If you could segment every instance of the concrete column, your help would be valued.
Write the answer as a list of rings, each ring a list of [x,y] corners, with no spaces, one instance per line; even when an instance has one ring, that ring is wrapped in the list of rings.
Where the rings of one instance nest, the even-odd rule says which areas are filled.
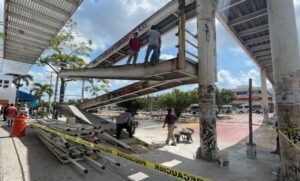
[[[272,98],[274,110],[274,117],[278,116],[277,115],[276,99],[276,91],[274,90],[276,90],[274,85],[272,85]]]
[[[265,69],[261,69],[261,75],[260,73],[261,83],[261,87],[262,103],[261,101],[263,112],[263,122],[266,123],[268,122],[269,118],[269,114],[268,97],[267,87],[266,78],[266,71]]]
[[[272,51],[272,58],[274,77],[278,118],[279,128],[300,128],[300,88],[299,84],[300,80],[300,73],[299,50],[295,14],[293,0],[267,0],[268,4],[271,43]],[[299,130],[295,130],[279,129],[280,148],[281,158],[281,169],[280,176],[289,180],[300,180],[300,153],[295,149],[295,145],[300,146],[300,134]],[[291,140],[294,145],[288,142],[288,139]]]
[[[178,52],[178,69],[184,70],[185,68],[185,33],[185,0],[178,0],[179,4],[178,11],[178,21],[179,19],[178,26],[178,31],[179,29],[178,36],[179,49]]]
[[[196,0],[197,6],[197,18],[198,40],[198,53],[199,57],[198,61],[199,95],[199,104],[200,134],[200,147],[197,152],[197,158],[201,158],[206,160],[213,161],[214,159],[214,155],[217,151],[216,124],[216,114],[215,91],[216,87],[215,86],[216,74],[215,70],[216,62],[216,34],[215,23],[216,1],[208,0]]]

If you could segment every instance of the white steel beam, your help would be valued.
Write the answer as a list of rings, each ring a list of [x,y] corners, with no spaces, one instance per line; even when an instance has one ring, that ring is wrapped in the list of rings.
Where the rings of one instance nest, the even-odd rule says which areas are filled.
[[[47,48],[43,45],[40,46],[34,42],[25,41],[20,39],[18,39],[14,37],[8,37],[8,40],[13,43],[20,44],[24,46],[32,47],[37,48],[44,48],[42,49]]]
[[[256,59],[258,62],[268,60],[272,60],[272,59],[271,55],[268,56],[260,57]]]
[[[262,31],[267,30],[269,29],[269,25],[268,24],[264,24],[266,25],[256,26],[256,27],[245,30],[238,33],[239,37],[241,37],[257,33]]]
[[[54,34],[53,34],[46,32],[40,30],[33,27],[32,27],[17,23],[18,22],[12,22],[12,20],[9,24],[9,26],[16,27],[14,28],[19,28],[20,30],[24,30],[33,32],[37,34],[38,34],[38,36],[42,37],[46,37],[48,39],[52,39]]]
[[[267,15],[268,13],[267,9],[260,9],[262,10],[254,11],[254,12],[240,17],[230,21],[229,24],[229,26],[234,26],[242,23],[247,22],[260,17]]]
[[[18,34],[12,34],[10,31],[7,35],[8,40],[11,37],[9,36],[22,40],[23,42],[23,40],[43,47],[48,46],[47,42],[43,42],[38,40],[38,39],[31,37],[28,35],[23,35],[25,36]],[[31,39],[28,39],[29,38]]]
[[[36,58],[36,56],[32,55],[25,54],[20,51],[16,51],[16,52],[12,50],[7,49],[6,51],[5,49],[5,53],[11,54],[15,55],[22,56],[29,58]]]
[[[19,44],[15,44],[10,42],[8,44],[7,42],[5,48],[20,49],[22,49],[35,52],[40,53],[41,53],[41,51],[45,48],[30,47],[22,45],[18,43]]]
[[[42,6],[47,7],[47,8],[57,12],[67,17],[71,16],[70,15],[68,12],[58,7],[56,7],[49,3],[45,0],[31,0],[34,2]]]
[[[45,23],[43,23],[36,21],[32,19],[27,18],[19,15],[15,13],[10,12],[6,14],[9,14],[7,15],[18,19],[19,19],[23,21],[25,21],[31,24],[33,24],[37,26],[44,27],[42,28],[49,29],[51,31],[57,32],[58,29],[55,28]]]
[[[265,41],[269,41],[270,40],[270,36],[268,35],[264,35],[266,36],[263,36],[256,38],[251,39],[244,42],[245,47],[246,46],[257,43]]]
[[[256,47],[252,47],[249,49],[253,52],[261,50],[270,49],[271,47],[271,45],[269,44],[263,44],[265,45],[254,46]]]
[[[255,57],[260,57],[268,55],[271,55],[271,50],[266,50],[268,51],[263,51],[255,53],[254,52]]]
[[[13,33],[17,34],[23,37],[32,38],[30,39],[38,40],[38,41],[43,43],[46,42],[47,42],[48,45],[50,41],[49,38],[47,38],[40,36],[32,34],[33,33],[29,31],[29,34],[28,31],[24,31],[22,29],[18,29],[10,27],[7,27],[7,31],[12,34]],[[25,33],[23,34],[21,34],[20,31],[22,31]]]
[[[59,24],[59,25],[64,24],[64,22],[60,20],[57,19],[45,14],[38,12],[23,6],[12,1],[8,1],[8,5],[20,9],[24,11],[26,11],[26,13],[28,13],[32,15],[37,16],[49,21]]]

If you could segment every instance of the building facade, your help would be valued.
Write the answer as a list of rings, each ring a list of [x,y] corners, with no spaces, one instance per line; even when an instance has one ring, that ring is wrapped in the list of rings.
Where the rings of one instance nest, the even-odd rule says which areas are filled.
[[[239,86],[235,89],[231,89],[235,94],[235,100],[233,101],[233,105],[236,107],[240,105],[246,104],[247,106],[249,103],[249,90],[248,86]],[[262,99],[262,95],[261,88],[259,87],[253,87],[252,90],[252,104],[255,105],[261,105]],[[272,95],[271,91],[268,90],[268,97],[269,109],[272,110],[273,110],[273,106]]]

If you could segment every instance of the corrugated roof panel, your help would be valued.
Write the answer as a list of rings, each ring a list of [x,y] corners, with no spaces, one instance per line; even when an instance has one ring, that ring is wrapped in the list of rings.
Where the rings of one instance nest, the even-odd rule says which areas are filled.
[[[5,3],[4,35],[4,59],[10,59],[21,62],[34,63],[42,53],[44,49],[48,47],[51,41],[60,30],[74,12],[84,0],[58,0],[54,1],[42,0],[28,0],[24,1],[16,0],[6,0]]]

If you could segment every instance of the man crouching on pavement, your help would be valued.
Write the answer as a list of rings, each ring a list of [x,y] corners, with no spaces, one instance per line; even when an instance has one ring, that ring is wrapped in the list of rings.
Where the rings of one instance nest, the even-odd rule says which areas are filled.
[[[127,108],[125,112],[120,114],[118,118],[116,120],[116,127],[117,125],[116,133],[117,139],[120,139],[121,131],[122,133],[123,128],[125,128],[129,134],[129,137],[132,138],[132,131],[131,127],[132,123],[132,115],[131,113],[132,111],[128,109]]]

